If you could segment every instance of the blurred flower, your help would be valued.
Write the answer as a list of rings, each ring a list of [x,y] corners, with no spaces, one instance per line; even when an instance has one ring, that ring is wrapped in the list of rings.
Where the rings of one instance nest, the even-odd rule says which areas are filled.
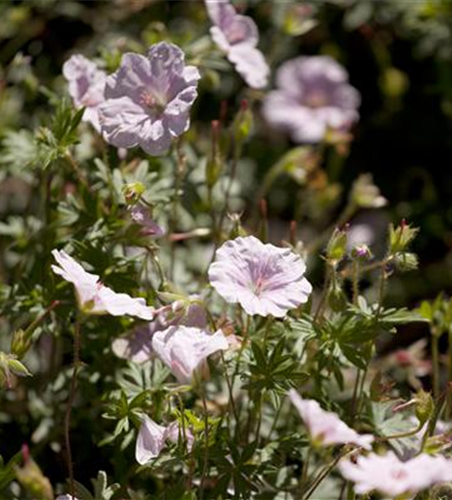
[[[293,309],[306,302],[313,288],[304,276],[306,267],[304,261],[297,255],[287,248],[279,248],[271,244],[265,244],[253,236],[247,236],[228,241],[217,250],[214,263],[210,267],[208,272],[210,283],[225,300],[230,303],[239,303],[248,314],[253,315],[283,317],[289,309]]]
[[[366,449],[371,449],[371,444],[375,438],[371,435],[366,434],[361,435],[352,429],[343,422],[336,413],[324,411],[315,400],[303,400],[293,388],[289,392],[289,396],[292,402],[298,411],[308,430],[309,435],[314,442],[323,445],[345,444],[351,443]]]
[[[63,494],[65,495],[60,495],[55,499],[58,500],[79,500],[75,497],[72,497],[72,496],[68,494]]]
[[[156,353],[160,358],[170,369],[179,382],[183,384],[190,384],[197,371],[202,368],[209,356],[221,350],[228,350],[229,344],[221,329],[213,334],[208,333],[207,331],[199,328],[182,326],[172,326],[165,330],[157,332],[153,335],[152,347]]]
[[[205,0],[208,14],[214,26],[210,30],[212,38],[219,48],[226,53],[227,57],[248,85],[253,88],[264,88],[267,84],[270,70],[261,51],[256,48],[259,40],[259,35],[257,27],[254,21],[249,17],[238,14],[235,9],[228,0]]]
[[[147,57],[133,53],[127,53],[123,55],[119,69],[107,78],[105,93],[106,101],[98,108],[102,132],[108,142],[118,147],[131,148],[138,145],[147,153],[154,156],[163,155],[170,147],[172,139],[184,133],[190,126],[189,110],[197,96],[197,81],[201,78],[198,69],[193,66],[185,66],[184,61],[185,56],[182,50],[175,45],[161,42],[150,47]]]
[[[371,174],[361,174],[353,184],[350,194],[350,202],[354,207],[367,209],[372,208],[380,208],[388,204],[387,199],[382,196],[380,190],[373,182],[373,178]]]
[[[173,310],[171,314],[165,313],[157,315],[155,320],[136,328],[130,335],[116,339],[112,343],[113,352],[120,358],[127,359],[137,363],[143,363],[149,360],[153,355],[152,342],[153,336],[156,332],[165,330],[170,326],[181,325],[199,328],[205,328],[207,324],[205,309],[196,304],[192,303],[185,308]]]
[[[311,57],[299,57],[288,61],[281,66],[277,72],[276,81],[278,89],[269,93],[264,101],[263,108],[264,115],[269,124],[275,127],[289,132],[294,142],[301,143],[319,142],[323,140],[328,129],[346,132],[359,117],[357,109],[360,103],[360,96],[357,90],[348,83],[348,76],[346,70],[329,56],[313,56]]]
[[[139,298],[133,298],[124,293],[117,293],[102,284],[99,280],[99,276],[86,272],[80,264],[63,251],[53,250],[52,254],[60,267],[51,265],[53,272],[74,285],[79,306],[84,313],[91,314],[110,314],[114,316],[130,315],[147,320],[151,320],[154,316],[154,309],[146,305],[145,299]]]
[[[180,436],[186,438],[189,452],[193,445],[194,437],[190,430],[186,427],[184,431],[179,428],[179,422],[173,422],[167,427],[161,426],[145,415],[142,422],[136,443],[135,456],[138,463],[144,465],[152,459],[157,458],[160,454],[165,445],[167,439],[173,442],[178,442]]]
[[[107,75],[104,71],[98,69],[97,65],[80,54],[72,56],[63,66],[63,74],[69,85],[69,93],[73,100],[74,104],[77,108],[86,107],[83,116],[83,120],[91,123],[98,132],[100,132],[100,126],[98,112],[98,106],[104,102],[104,92]]]
[[[375,490],[388,497],[393,498],[403,495],[413,495],[436,484],[452,480],[452,461],[440,456],[433,456],[422,454],[405,462],[400,461],[392,451],[384,455],[371,454],[367,456],[358,456],[355,463],[347,460],[339,463],[339,468],[345,479],[355,482],[355,493],[364,494]]]
[[[162,237],[165,233],[164,229],[155,222],[151,217],[150,209],[143,206],[144,205],[136,204],[131,207],[130,212],[131,217],[133,221],[141,227],[140,233],[145,236],[156,238]]]

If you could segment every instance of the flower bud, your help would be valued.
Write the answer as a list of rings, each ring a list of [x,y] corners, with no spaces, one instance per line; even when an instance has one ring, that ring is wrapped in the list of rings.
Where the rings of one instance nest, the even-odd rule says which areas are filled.
[[[229,234],[229,239],[234,239],[238,237],[243,237],[247,236],[247,232],[245,230],[242,226],[241,221],[241,214],[235,213],[231,214],[229,214],[228,217],[231,221],[232,222],[232,226],[231,230]]]
[[[366,244],[361,244],[353,247],[350,254],[352,259],[357,261],[361,261],[364,262],[370,260],[373,256],[369,248]]]
[[[28,456],[24,463],[23,467],[15,467],[16,478],[24,489],[28,492],[31,498],[38,500],[53,500],[54,496],[51,484],[47,477],[44,476],[41,470],[34,460]]]
[[[242,100],[240,109],[233,122],[232,127],[233,136],[235,141],[236,147],[240,150],[244,143],[250,136],[253,125],[253,115],[249,107],[247,100]]]
[[[418,258],[416,254],[408,252],[402,252],[404,253],[399,253],[394,256],[393,262],[397,269],[403,272],[410,271],[414,270],[418,268]]]
[[[123,187],[123,193],[127,204],[131,204],[132,205],[138,202],[145,190],[144,184],[140,182],[136,182],[134,183],[130,183]]]
[[[326,252],[326,257],[329,262],[334,266],[340,261],[344,258],[346,252],[347,244],[347,234],[348,224],[342,229],[336,228],[333,233],[327,245]]]
[[[390,253],[395,254],[401,252],[405,252],[418,233],[419,229],[410,227],[403,219],[398,227],[390,226],[389,242],[390,244]]]
[[[416,405],[415,412],[416,416],[419,420],[420,426],[424,425],[430,418],[433,413],[434,409],[434,403],[431,394],[420,389],[416,395],[415,401]]]
[[[21,329],[14,331],[11,343],[11,353],[21,359],[29,349],[31,345],[30,337],[26,335],[25,331]]]

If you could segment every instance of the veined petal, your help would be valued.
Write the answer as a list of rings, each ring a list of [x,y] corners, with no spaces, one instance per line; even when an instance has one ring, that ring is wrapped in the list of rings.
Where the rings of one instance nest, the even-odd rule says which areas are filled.
[[[136,443],[135,454],[137,462],[142,465],[159,456],[165,444],[166,434],[166,428],[157,424],[147,416],[144,415]]]
[[[123,97],[115,99],[110,99],[104,102],[99,108],[99,117],[102,131],[107,141],[117,147],[129,148],[137,145],[140,141],[140,134],[144,123],[149,120],[149,116],[142,107],[137,104],[128,97]]]

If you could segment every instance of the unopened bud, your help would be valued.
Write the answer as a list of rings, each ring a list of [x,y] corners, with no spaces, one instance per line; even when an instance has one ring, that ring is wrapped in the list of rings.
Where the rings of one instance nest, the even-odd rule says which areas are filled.
[[[16,478],[24,489],[29,493],[30,498],[42,500],[53,500],[54,496],[51,484],[47,477],[44,476],[41,470],[34,460],[28,455],[28,459],[24,461],[23,467],[15,467]]]
[[[357,261],[366,261],[370,260],[373,256],[369,248],[366,244],[361,244],[353,247],[350,254],[352,259],[356,260]]]
[[[134,183],[130,183],[123,187],[123,193],[127,204],[134,204],[138,202],[142,195],[145,191],[145,186],[140,182],[136,182]]]
[[[416,395],[415,401],[416,403],[415,413],[420,423],[420,426],[424,425],[430,418],[434,410],[434,403],[431,394],[420,389]]]
[[[338,264],[344,257],[346,252],[347,244],[347,233],[348,225],[341,229],[337,228],[334,231],[327,245],[326,252],[326,257],[329,262],[334,266]]]
[[[415,238],[418,233],[419,229],[417,228],[413,228],[404,221],[403,219],[399,226],[395,227],[391,224],[390,229],[389,240],[390,246],[390,250],[391,254],[395,254],[401,252],[405,252],[409,246]]]
[[[21,359],[29,349],[31,345],[31,340],[22,329],[14,331],[11,343],[11,353]]]
[[[232,127],[234,140],[235,140],[236,147],[240,149],[245,141],[249,138],[253,125],[253,115],[251,111],[247,100],[242,100],[240,109],[234,120]]]

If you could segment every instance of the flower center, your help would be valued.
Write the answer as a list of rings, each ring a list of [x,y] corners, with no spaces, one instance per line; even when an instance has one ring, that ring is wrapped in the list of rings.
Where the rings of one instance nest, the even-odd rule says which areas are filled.
[[[258,277],[256,281],[252,283],[252,290],[255,295],[259,297],[263,291],[265,286],[265,282],[263,278],[262,277]]]
[[[324,92],[317,90],[310,92],[305,100],[305,104],[309,107],[314,109],[324,107],[328,105],[328,99]]]
[[[405,479],[408,475],[407,471],[402,469],[398,469],[391,471],[391,476],[395,479],[399,480],[401,479]]]
[[[156,94],[149,91],[143,91],[140,97],[143,105],[151,110],[155,111],[160,114],[164,111],[166,104],[165,100],[161,97]]]

